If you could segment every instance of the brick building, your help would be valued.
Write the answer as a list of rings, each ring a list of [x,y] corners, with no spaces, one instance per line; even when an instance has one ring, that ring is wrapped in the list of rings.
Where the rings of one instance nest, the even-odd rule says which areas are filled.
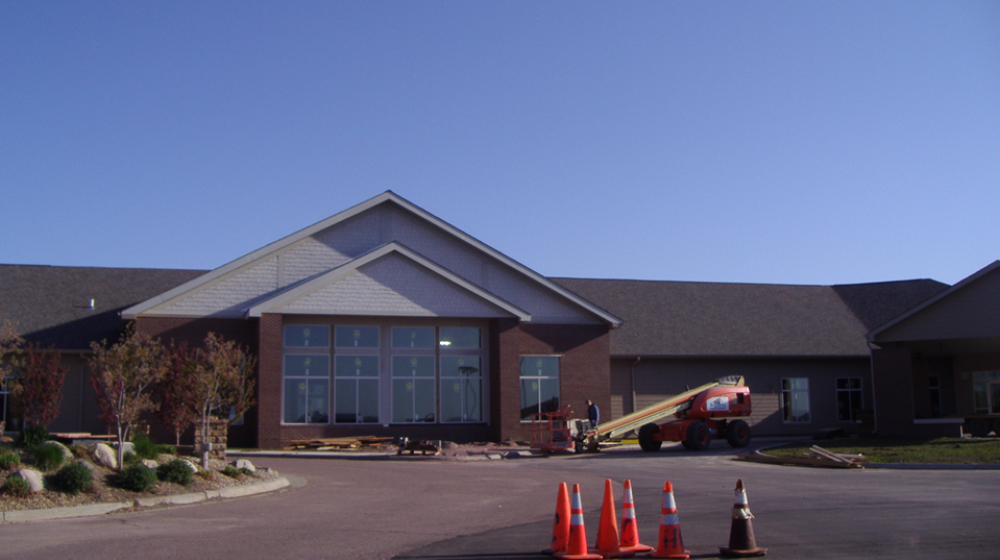
[[[859,420],[878,417],[873,429],[885,434],[958,433],[958,426],[939,417],[992,407],[992,389],[1000,386],[1000,316],[996,313],[998,262],[953,287],[930,280],[834,286],[807,286],[546,278],[390,191],[210,271],[0,265],[0,317],[16,320],[26,339],[59,348],[71,369],[64,387],[63,411],[51,430],[102,432],[84,361],[91,341],[115,340],[125,321],[158,338],[200,345],[209,331],[240,342],[257,357],[257,404],[230,432],[230,445],[275,448],[294,438],[378,435],[462,441],[528,439],[530,415],[568,405],[582,415],[584,399],[593,399],[607,417],[617,417],[722,375],[744,375],[754,395],[754,431],[756,435],[807,434],[821,428],[865,429]],[[0,413],[16,428],[18,412],[0,387]],[[979,330],[960,328],[972,316]],[[932,394],[939,406],[923,402]]]

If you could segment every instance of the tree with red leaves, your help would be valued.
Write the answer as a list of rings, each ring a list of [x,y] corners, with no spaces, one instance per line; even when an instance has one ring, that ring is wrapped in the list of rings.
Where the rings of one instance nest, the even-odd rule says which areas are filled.
[[[238,420],[254,403],[253,394],[254,382],[252,378],[255,360],[233,341],[225,341],[222,337],[210,332],[205,340],[205,349],[198,353],[197,365],[194,369],[195,387],[194,392],[198,399],[201,418],[202,442],[208,442],[211,415],[229,415],[231,410],[235,413],[234,418]],[[202,450],[202,465],[207,468],[208,456],[208,448]]]
[[[151,395],[153,386],[162,378],[168,368],[168,363],[161,343],[145,334],[135,332],[134,326],[129,326],[116,344],[108,347],[106,341],[90,343],[94,354],[89,363],[92,371],[91,383],[102,411],[100,416],[110,427],[115,427],[118,445],[118,464],[121,469],[125,443],[128,439],[133,426],[146,411],[154,411],[158,408]]]
[[[22,403],[24,411],[24,420],[26,424],[46,428],[59,415],[62,396],[61,390],[68,367],[61,365],[61,353],[53,347],[45,351],[36,343],[26,344],[21,370],[22,374],[14,390],[14,395]]]
[[[165,349],[169,365],[157,388],[160,404],[158,416],[163,424],[174,431],[176,438],[176,445],[180,445],[180,435],[191,426],[198,422],[201,416],[198,398],[195,393],[196,385],[195,372],[197,356],[195,351],[189,348],[186,342],[178,344],[173,343]]]

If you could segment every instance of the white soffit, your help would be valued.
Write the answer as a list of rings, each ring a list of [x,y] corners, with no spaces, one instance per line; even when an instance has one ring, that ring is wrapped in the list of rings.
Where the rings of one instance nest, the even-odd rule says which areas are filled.
[[[278,310],[296,300],[306,296],[334,283],[362,267],[394,253],[403,256],[452,284],[459,287],[490,304],[505,311],[523,322],[531,322],[531,315],[525,311],[438,265],[399,243],[393,242],[377,248],[349,262],[299,285],[256,304],[247,310],[246,317],[257,317],[272,310]]]

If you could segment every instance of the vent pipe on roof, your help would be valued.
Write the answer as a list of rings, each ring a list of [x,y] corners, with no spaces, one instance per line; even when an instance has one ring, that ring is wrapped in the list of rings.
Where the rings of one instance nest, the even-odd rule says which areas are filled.
[[[92,298],[89,300],[89,304],[88,309],[93,310],[95,309],[95,300],[96,299]]]

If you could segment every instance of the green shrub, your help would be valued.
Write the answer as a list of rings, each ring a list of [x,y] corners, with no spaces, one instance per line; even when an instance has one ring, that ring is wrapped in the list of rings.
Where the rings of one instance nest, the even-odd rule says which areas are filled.
[[[145,492],[157,482],[157,473],[153,470],[141,464],[137,463],[130,466],[120,472],[117,476],[118,484],[123,488],[135,492]]]
[[[32,457],[35,466],[44,471],[52,470],[58,468],[63,462],[64,458],[62,449],[54,445],[36,445],[32,450]]]
[[[238,478],[242,476],[251,476],[253,473],[249,469],[245,468],[237,468],[232,465],[226,465],[221,473],[233,478]]]
[[[52,478],[54,485],[59,489],[74,495],[78,494],[89,487],[93,481],[93,476],[91,470],[84,464],[79,462],[75,462],[61,468]]]
[[[138,464],[141,460],[139,456],[133,453],[126,452],[123,456],[123,465],[129,465]]]
[[[192,471],[187,462],[181,459],[175,459],[168,463],[161,465],[157,468],[157,477],[162,481],[171,482],[187,486],[192,480]]]
[[[21,458],[19,453],[13,450],[7,450],[0,453],[0,469],[4,470],[13,467],[21,462]]]
[[[10,475],[6,480],[5,487],[6,491],[12,495],[19,497],[27,496],[31,491],[29,482],[15,475]]]
[[[50,439],[49,435],[44,427],[31,425],[32,426],[26,426],[19,434],[15,443],[16,447],[27,448],[31,448],[41,443]]]
[[[156,460],[160,454],[174,454],[175,450],[173,446],[162,444],[157,444],[146,434],[141,432],[134,435],[132,439],[136,456],[141,459]]]

